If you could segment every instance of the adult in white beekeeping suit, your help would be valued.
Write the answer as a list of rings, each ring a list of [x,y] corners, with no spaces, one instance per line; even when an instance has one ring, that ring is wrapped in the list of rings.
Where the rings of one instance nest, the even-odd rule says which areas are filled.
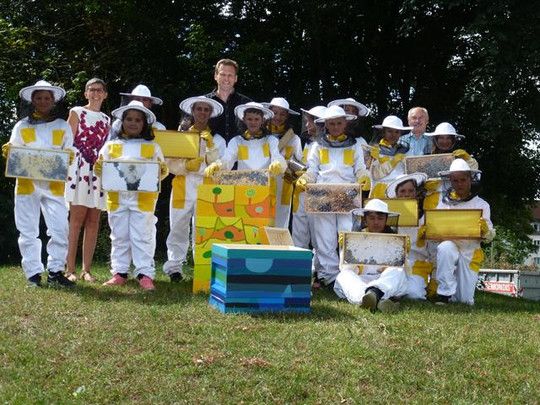
[[[299,113],[289,108],[289,103],[284,97],[275,97],[268,103],[261,103],[266,107],[270,109],[274,114],[273,118],[269,121],[268,126],[269,132],[278,138],[278,149],[286,161],[292,158],[302,160],[302,149],[300,137],[295,134],[289,122],[290,115],[299,115]],[[291,214],[291,204],[294,186],[290,179],[281,175],[276,177],[276,215],[275,226],[281,228],[288,228]]]
[[[18,241],[22,260],[21,265],[30,286],[35,287],[41,286],[41,273],[45,270],[41,258],[41,241],[39,237],[39,229],[40,215],[43,214],[47,228],[47,234],[50,238],[47,244],[48,260],[47,258],[48,284],[67,287],[71,287],[75,284],[64,276],[68,244],[68,208],[64,197],[65,183],[61,181],[45,181],[19,177],[16,182],[14,202],[15,223],[20,234]],[[66,121],[56,116],[55,105],[65,97],[65,90],[41,79],[35,85],[26,87],[20,90],[19,95],[28,108],[29,114],[15,124],[9,142],[1,147],[5,158],[11,146],[63,150],[70,151],[70,164],[74,155],[72,130]],[[32,169],[32,162],[26,162],[23,167]]]
[[[349,136],[345,132],[347,121],[356,119],[355,115],[347,114],[340,106],[333,106],[326,109],[323,116],[314,122],[319,123],[325,123],[325,131],[311,150],[308,157],[308,171],[298,179],[296,183],[297,187],[305,190],[308,183],[358,183],[362,186],[369,182],[369,175],[365,166],[361,144]],[[321,267],[318,277],[326,285],[331,285],[339,272],[339,260],[337,252],[338,242],[338,233],[342,231],[350,231],[352,227],[352,218],[350,214],[317,214],[313,217],[317,252]]]
[[[190,117],[191,126],[184,128],[178,128],[200,133],[200,140],[199,157],[192,159],[165,158],[170,172],[175,176],[172,181],[169,214],[170,231],[166,241],[167,247],[167,260],[163,266],[163,270],[170,278],[172,283],[182,281],[182,266],[186,259],[189,244],[190,222],[193,236],[195,229],[193,221],[194,217],[198,186],[203,183],[204,171],[206,167],[224,155],[226,144],[222,136],[218,134],[212,134],[208,123],[210,118],[217,117],[223,113],[223,108],[220,103],[205,96],[198,96],[185,99],[179,105],[182,112]]]
[[[358,304],[374,312],[378,309],[382,312],[394,312],[400,307],[397,299],[406,295],[409,289],[407,272],[403,267],[368,265],[355,266],[351,265],[341,265],[339,273],[336,278],[334,290],[338,297],[343,298],[354,304]],[[364,208],[353,211],[363,217],[363,227],[362,232],[381,233],[395,233],[390,224],[390,218],[394,219],[397,225],[397,214],[389,211],[386,203],[378,199],[371,199]],[[385,249],[384,245],[378,248]]]
[[[480,241],[476,240],[448,240],[440,243],[437,247],[436,269],[437,291],[436,303],[443,304],[450,302],[462,302],[470,305],[474,305],[474,295],[480,267],[484,257]],[[450,186],[445,192],[440,203],[438,204],[437,209],[482,209],[480,224],[482,238],[488,242],[496,235],[490,217],[490,207],[488,203],[473,192],[473,183],[479,183],[480,170],[472,170],[463,159],[455,159],[451,165],[449,171],[439,173],[442,178],[449,180]]]

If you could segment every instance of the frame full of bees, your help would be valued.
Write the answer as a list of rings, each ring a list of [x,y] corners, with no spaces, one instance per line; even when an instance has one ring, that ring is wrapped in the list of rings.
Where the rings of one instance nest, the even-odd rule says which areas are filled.
[[[360,232],[342,232],[343,241],[340,250],[340,263],[346,265],[372,265],[402,267],[404,266],[407,258],[407,241],[408,235]]]
[[[353,183],[350,184],[346,183],[332,184],[322,183],[309,183],[307,186],[304,199],[305,209],[306,213],[331,214],[345,214],[349,213],[353,210],[362,206],[362,200],[361,185]]]
[[[224,170],[217,172],[213,177],[214,184],[227,185],[234,185],[257,186],[269,186],[269,175],[267,170]]]
[[[417,156],[405,156],[405,170],[408,175],[416,172],[425,173],[430,178],[436,178],[440,177],[438,173],[441,171],[445,171],[449,170],[451,164],[454,159],[453,154],[440,154]]]
[[[26,178],[34,180],[53,181],[67,181],[70,156],[68,151],[60,149],[48,149],[17,146],[10,146],[6,164],[5,177],[11,177]]]

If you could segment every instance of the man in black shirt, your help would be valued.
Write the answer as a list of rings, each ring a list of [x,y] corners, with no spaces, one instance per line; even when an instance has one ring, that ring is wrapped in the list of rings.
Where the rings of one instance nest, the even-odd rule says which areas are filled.
[[[235,136],[239,134],[234,110],[236,106],[252,101],[251,99],[241,94],[236,92],[234,87],[237,81],[238,65],[236,61],[229,59],[220,59],[215,66],[215,73],[214,78],[217,84],[217,89],[205,96],[215,100],[221,104],[224,110],[223,114],[217,117],[210,119],[209,125],[213,133],[220,134],[227,142]]]

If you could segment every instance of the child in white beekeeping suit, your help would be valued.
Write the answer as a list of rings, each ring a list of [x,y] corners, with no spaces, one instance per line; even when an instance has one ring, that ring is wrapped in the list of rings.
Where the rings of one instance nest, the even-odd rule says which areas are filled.
[[[134,274],[142,290],[154,290],[155,265],[154,258],[156,239],[156,225],[157,219],[154,214],[158,192],[128,191],[108,191],[107,196],[107,204],[108,220],[111,231],[111,268],[112,278],[103,284],[107,286],[121,286],[126,284],[131,263],[135,266]],[[153,141],[154,136],[151,131],[151,126],[155,119],[154,114],[139,101],[131,101],[128,105],[118,108],[112,112],[113,117],[121,121],[121,130],[117,139],[107,141],[100,151],[98,160],[95,166],[96,173],[101,176],[103,160],[122,161],[148,161],[160,163],[160,175],[162,179],[169,173],[159,145]],[[124,175],[125,180],[131,184],[137,181],[133,177],[135,173],[131,172]]]
[[[444,305],[450,301],[457,302],[462,302],[470,305],[474,305],[474,295],[480,267],[484,257],[480,241],[476,240],[449,240],[441,242],[437,247],[436,268],[435,277],[438,285],[435,303]],[[472,170],[463,159],[455,159],[452,163],[449,171],[439,173],[442,178],[449,180],[450,186],[445,192],[440,203],[438,204],[437,209],[482,209],[482,217],[480,221],[481,235],[483,239],[488,242],[494,238],[495,232],[490,217],[490,206],[486,201],[479,197],[472,190],[473,183],[479,183],[480,170]]]
[[[47,234],[50,238],[47,244],[47,268],[48,274],[47,281],[49,285],[71,287],[75,284],[64,276],[68,245],[68,209],[64,196],[65,183],[61,181],[45,181],[26,178],[17,178],[15,189],[14,210],[16,227],[20,234],[18,242],[22,260],[21,265],[30,287],[41,287],[41,273],[45,270],[41,258],[42,245],[39,236],[40,215],[43,214],[47,228]],[[2,147],[3,156],[7,157],[11,146],[64,150],[70,151],[70,164],[74,155],[72,130],[66,121],[56,116],[55,105],[65,97],[65,90],[40,79],[35,85],[22,88],[19,93],[23,103],[29,104],[30,110],[28,115],[15,124],[9,142]]]
[[[433,269],[426,246],[426,242],[424,238],[418,238],[418,233],[420,228],[424,223],[424,219],[423,210],[421,206],[421,189],[427,179],[427,175],[423,173],[414,173],[412,174],[399,176],[387,185],[386,196],[391,199],[416,199],[418,202],[418,226],[407,227],[403,226],[399,226],[399,234],[404,234],[408,236],[410,241],[410,250],[407,257],[408,263],[410,269],[408,290],[406,294],[407,298],[424,300],[426,297],[427,288]]]
[[[324,123],[326,128],[323,134],[311,150],[308,157],[308,171],[297,180],[296,186],[305,190],[308,183],[358,183],[363,186],[369,183],[369,175],[365,166],[361,144],[349,136],[345,132],[347,121],[353,120],[357,117],[347,113],[340,106],[333,106],[326,109],[323,116],[314,122],[319,123]],[[342,231],[350,231],[352,227],[352,218],[350,214],[330,214],[317,214],[313,216],[316,245],[317,253],[321,268],[318,275],[320,281],[326,285],[331,285],[339,272],[339,260],[337,252],[338,242],[338,233]]]
[[[342,107],[347,114],[355,115],[358,119],[349,121],[345,132],[349,134],[349,136],[356,138],[358,143],[359,142],[364,145],[368,145],[362,133],[362,118],[369,116],[369,109],[363,104],[357,101],[353,98],[348,97],[350,98],[338,99],[332,101],[328,103],[327,108],[336,105]]]
[[[381,131],[381,138],[377,145],[371,147],[371,154],[372,162],[370,168],[372,183],[371,185],[370,198],[384,198],[386,188],[388,183],[400,175],[405,173],[405,168],[403,160],[408,150],[408,146],[404,144],[400,143],[400,137],[403,132],[411,129],[413,127],[404,127],[401,119],[392,115],[386,117],[380,125],[373,126],[374,129]]]
[[[270,175],[275,176],[282,174],[285,170],[286,164],[285,160],[278,150],[278,139],[270,135],[265,126],[265,121],[273,118],[273,112],[259,103],[253,102],[239,105],[235,109],[235,114],[243,123],[246,129],[242,134],[236,136],[229,141],[223,158],[219,159],[208,166],[205,170],[205,175],[210,177],[223,168],[231,170],[236,162],[238,170],[257,170],[268,169]]]
[[[192,159],[181,159],[165,158],[170,171],[173,175],[169,214],[170,231],[166,241],[167,247],[167,260],[163,266],[163,270],[170,278],[171,282],[179,282],[183,279],[182,266],[186,259],[189,244],[190,228],[190,222],[192,235],[194,231],[194,217],[198,186],[203,183],[204,171],[207,166],[223,156],[226,148],[225,140],[218,134],[212,134],[208,125],[209,119],[223,114],[223,108],[219,102],[204,96],[197,96],[185,99],[179,105],[181,111],[189,116],[192,125],[186,129],[191,132],[199,132],[200,139],[199,157]]]
[[[343,265],[335,281],[334,290],[338,297],[346,299],[351,303],[358,304],[372,311],[393,312],[399,308],[399,302],[395,299],[404,296],[408,293],[408,279],[406,271],[403,267],[386,267],[374,265],[363,265],[359,266]],[[354,213],[363,216],[364,227],[361,232],[384,233],[396,233],[389,225],[389,218],[397,219],[398,214],[389,211],[386,203],[378,199],[372,199],[361,209],[355,210]]]
[[[314,278],[313,287],[317,288],[321,287],[318,281],[318,272],[320,269],[320,264],[317,256],[313,217],[305,212],[304,201],[305,194],[300,187],[295,187],[293,194],[292,209],[293,214],[292,225],[292,238],[295,246],[306,249],[313,248],[313,264],[312,269]],[[302,158],[301,162],[307,167],[307,159],[310,151],[316,143],[317,131],[317,125],[325,126],[322,124],[315,124],[315,120],[322,117],[326,107],[322,106],[316,106],[308,110],[301,109],[303,125],[302,138],[306,140],[302,153]],[[304,173],[299,171],[298,176]]]
[[[122,97],[121,106],[125,106],[132,101],[138,101],[142,103],[145,108],[151,110],[154,105],[163,105],[163,99],[153,96],[152,95],[150,89],[146,85],[140,84],[133,89],[131,93],[119,93]],[[116,139],[121,131],[121,127],[122,125],[121,120],[115,119],[112,124],[110,136],[109,139]],[[156,120],[152,124],[152,129],[163,130],[167,129],[164,125]]]
[[[289,103],[284,97],[275,97],[268,103],[261,103],[275,114],[268,124],[268,129],[270,133],[278,138],[278,148],[286,162],[293,157],[300,161],[302,158],[302,149],[300,137],[295,134],[289,122],[290,115],[299,115],[299,113],[289,108]],[[293,183],[282,175],[276,177],[276,215],[275,226],[281,228],[288,228],[291,214],[291,204],[293,193]]]
[[[456,147],[466,136],[458,134],[455,128],[450,123],[444,122],[437,125],[434,132],[424,134],[431,139],[433,144],[432,149],[432,154],[451,153],[455,159],[460,158],[466,161],[470,168],[477,171],[479,168],[478,162],[468,153],[463,149],[456,149]],[[426,183],[426,189],[427,193],[424,202],[424,209],[435,209],[440,201],[442,190],[442,180],[438,179],[429,179]]]

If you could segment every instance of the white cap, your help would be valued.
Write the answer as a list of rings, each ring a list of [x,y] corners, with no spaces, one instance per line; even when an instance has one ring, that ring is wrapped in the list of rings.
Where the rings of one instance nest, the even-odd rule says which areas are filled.
[[[321,118],[324,114],[324,113],[327,108],[328,107],[322,106],[317,106],[313,107],[309,110],[301,109],[301,111],[308,114],[313,116],[317,118]]]
[[[396,190],[399,185],[407,181],[411,180],[415,182],[416,187],[426,182],[429,177],[424,173],[416,172],[418,173],[406,174],[402,174],[397,177],[387,185],[386,194],[388,198],[396,198],[397,194]]]
[[[212,99],[205,96],[196,96],[194,97],[190,97],[180,102],[179,107],[183,112],[187,114],[192,115],[192,108],[195,103],[206,103],[212,107],[212,112],[210,118],[217,117],[223,113],[223,108],[221,104],[217,101]]]
[[[470,167],[465,160],[461,159],[458,158],[453,161],[448,171],[441,171],[437,174],[440,176],[448,176],[451,174],[449,173],[458,172],[471,172],[471,174],[481,173],[481,171],[479,170],[474,170],[470,168]]]
[[[22,99],[28,102],[31,102],[32,92],[36,91],[44,90],[53,92],[54,101],[56,102],[64,98],[66,93],[64,89],[58,86],[53,86],[48,82],[44,80],[38,80],[34,85],[25,87],[19,91],[19,95]]]
[[[385,117],[382,123],[383,124],[375,125],[372,127],[378,129],[386,128],[390,128],[399,130],[403,131],[412,130],[413,126],[407,127],[403,126],[403,122],[402,121],[399,117],[392,115]]]
[[[250,109],[255,109],[261,111],[263,114],[264,119],[268,120],[269,119],[273,118],[274,114],[271,110],[265,107],[260,103],[254,102],[247,102],[249,103],[242,104],[235,107],[234,112],[237,117],[242,120],[244,118],[244,114],[245,110]]]
[[[369,115],[369,109],[363,104],[357,101],[353,98],[348,98],[344,99],[340,99],[334,100],[328,103],[328,107],[330,107],[334,105],[342,106],[346,105],[350,105],[356,107],[358,110],[358,116],[360,116],[364,117]]]
[[[288,111],[289,114],[298,115],[299,115],[299,113],[289,108],[289,104],[287,100],[285,98],[281,97],[276,97],[272,99],[270,103],[262,103],[263,106],[269,108],[274,106],[275,107],[279,107],[284,109]]]
[[[162,99],[152,96],[150,90],[147,86],[140,84],[133,89],[131,93],[118,93],[121,95],[125,96],[138,97],[142,97],[146,98],[151,99],[153,104],[160,105],[164,104],[163,103]]]
[[[112,111],[112,116],[117,119],[121,120],[124,112],[131,109],[138,110],[144,113],[146,116],[148,124],[151,124],[155,122],[156,118],[153,112],[145,107],[144,107],[143,103],[139,101],[133,100],[126,105],[118,108]]]
[[[400,214],[393,212],[388,211],[388,204],[383,201],[379,199],[370,199],[363,208],[355,209],[352,214],[363,216],[368,212],[377,212],[387,214],[392,216]]]
[[[357,119],[357,116],[351,114],[347,114],[342,107],[335,105],[327,108],[324,112],[321,117],[315,120],[316,123],[322,123],[330,119],[340,118],[344,118],[349,121]]]

